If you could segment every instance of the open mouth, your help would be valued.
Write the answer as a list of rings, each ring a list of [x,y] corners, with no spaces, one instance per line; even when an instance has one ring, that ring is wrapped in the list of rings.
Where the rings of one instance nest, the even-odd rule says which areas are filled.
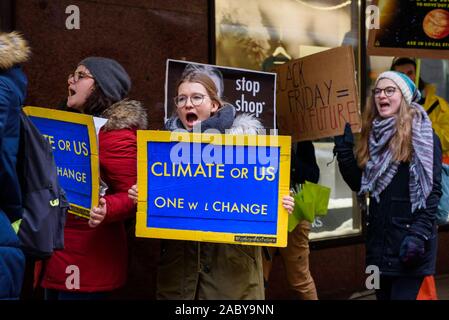
[[[69,97],[70,97],[76,94],[76,91],[70,88],[68,90]]]
[[[198,116],[194,113],[192,112],[190,112],[186,114],[186,120],[189,125],[193,126],[194,123],[198,120]]]
[[[379,105],[381,109],[384,109],[389,108],[390,104],[388,103],[380,103]]]

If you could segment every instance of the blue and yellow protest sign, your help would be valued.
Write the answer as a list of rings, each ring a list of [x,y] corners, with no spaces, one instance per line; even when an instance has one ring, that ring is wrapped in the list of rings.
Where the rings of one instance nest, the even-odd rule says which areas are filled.
[[[99,191],[99,170],[98,149],[94,121],[92,116],[55,110],[46,108],[30,107],[24,107],[25,112],[43,135],[49,142],[52,148],[58,175],[61,186],[65,191],[70,204],[70,208],[69,212],[82,217],[89,218],[89,213],[91,208],[98,205]]]
[[[157,131],[138,131],[138,205],[136,235],[142,237],[242,244],[285,247],[287,243],[287,233],[288,213],[282,206],[282,196],[289,194],[290,165],[290,152],[291,138],[284,136],[231,135]]]

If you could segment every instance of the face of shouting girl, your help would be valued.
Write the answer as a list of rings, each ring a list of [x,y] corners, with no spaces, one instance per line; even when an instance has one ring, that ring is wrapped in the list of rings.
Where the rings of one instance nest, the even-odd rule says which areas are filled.
[[[95,81],[93,77],[89,71],[85,66],[81,65],[77,67],[77,68],[74,74],[69,75],[68,82],[68,87],[69,95],[67,101],[67,106],[77,110],[83,112],[85,104],[87,99],[95,88]]]
[[[219,106],[218,102],[212,100],[206,89],[202,84],[195,82],[182,82],[178,88],[178,94],[175,98],[175,103],[178,115],[184,127],[188,130],[192,130],[194,125],[209,118],[214,113],[218,110]]]

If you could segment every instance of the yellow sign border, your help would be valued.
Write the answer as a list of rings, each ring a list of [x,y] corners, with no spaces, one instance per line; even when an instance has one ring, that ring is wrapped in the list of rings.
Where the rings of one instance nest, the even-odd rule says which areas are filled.
[[[88,219],[90,210],[95,206],[98,206],[99,196],[99,163],[98,144],[93,116],[46,108],[31,106],[25,106],[23,109],[25,113],[30,116],[73,123],[87,126],[91,153],[90,158],[91,158],[92,188],[91,208],[87,208],[74,204],[69,204],[77,210],[69,210],[69,212],[76,215]]]
[[[289,194],[290,174],[291,140],[291,136],[236,135],[208,134],[147,130],[137,130],[138,160],[138,205],[136,219],[136,236],[138,237],[185,240],[238,244],[247,245],[286,247],[287,241],[288,214],[282,205],[282,197]],[[280,147],[278,199],[278,218],[276,235],[252,234],[226,233],[224,232],[207,232],[203,231],[156,228],[149,228],[146,226],[147,214],[147,176],[148,172],[147,161],[147,141],[158,142],[174,142],[179,141],[197,143],[207,143],[223,145],[256,146],[265,146]],[[241,237],[243,241],[235,241],[235,237]],[[245,241],[245,239],[252,239],[252,241]]]

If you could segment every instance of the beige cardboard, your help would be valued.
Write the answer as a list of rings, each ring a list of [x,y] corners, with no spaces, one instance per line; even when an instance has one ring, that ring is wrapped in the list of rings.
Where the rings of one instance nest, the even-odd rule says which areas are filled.
[[[360,111],[356,83],[353,49],[349,47],[339,47],[291,61],[276,67],[277,77],[277,90],[276,94],[277,104],[277,117],[280,134],[291,135],[293,142],[323,138],[342,134],[346,122],[350,123],[353,132],[359,132],[361,127]]]

